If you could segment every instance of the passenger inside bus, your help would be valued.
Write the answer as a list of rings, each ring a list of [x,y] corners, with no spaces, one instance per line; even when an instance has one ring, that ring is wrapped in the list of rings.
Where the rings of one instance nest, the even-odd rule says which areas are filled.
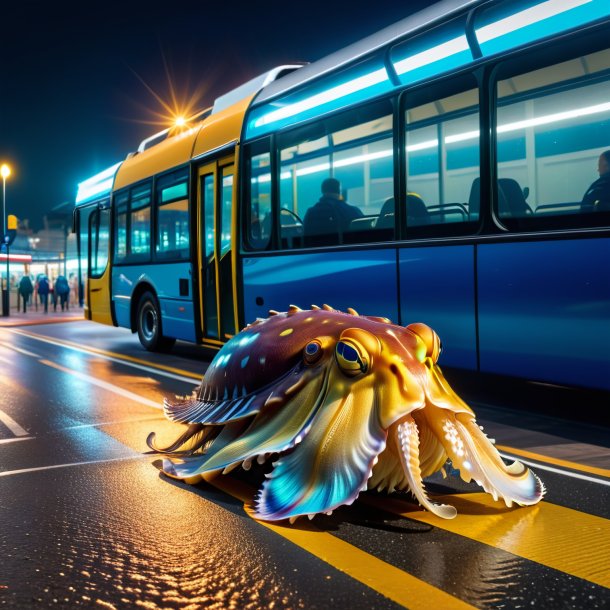
[[[341,195],[341,183],[335,178],[327,178],[322,183],[321,188],[322,196],[306,213],[304,219],[304,232],[306,239],[323,235],[329,237],[330,241],[325,239],[325,243],[340,243],[342,235],[349,227],[352,220],[363,217],[361,210],[357,207],[346,202]]]
[[[606,150],[599,155],[598,164],[598,168],[599,178],[593,182],[583,197],[581,204],[581,212],[604,211],[610,211],[610,150]]]

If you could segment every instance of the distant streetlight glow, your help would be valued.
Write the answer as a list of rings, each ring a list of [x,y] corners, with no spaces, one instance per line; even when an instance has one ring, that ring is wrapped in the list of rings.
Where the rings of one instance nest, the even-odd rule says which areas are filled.
[[[2,212],[3,222],[3,229],[2,240],[6,248],[6,284],[3,283],[2,288],[2,313],[3,317],[8,317],[10,314],[10,286],[9,263],[9,251],[8,240],[5,244],[4,240],[7,232],[6,217],[6,179],[11,175],[11,169],[5,162],[0,168],[0,174],[2,178],[3,186],[3,208]]]
[[[0,174],[2,178],[3,184],[3,209],[2,213],[3,223],[3,237],[6,232],[6,180],[11,174],[11,170],[8,164],[4,163],[0,168]]]

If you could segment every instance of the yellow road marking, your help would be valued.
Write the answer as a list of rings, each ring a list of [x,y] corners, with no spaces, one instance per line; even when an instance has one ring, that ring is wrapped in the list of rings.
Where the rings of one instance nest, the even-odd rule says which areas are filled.
[[[332,535],[317,528],[305,518],[299,520],[295,526],[282,525],[270,522],[257,521],[262,525],[351,577],[395,602],[412,610],[428,610],[432,608],[463,610],[475,608],[469,604],[387,563]],[[228,494],[244,502],[244,509],[252,517],[251,501],[254,491],[246,485],[229,477],[205,475],[206,481]]]
[[[445,520],[417,508],[405,501],[364,494],[359,499],[365,503],[408,518],[413,519],[500,549],[605,587],[610,587],[610,520],[580,512],[543,501],[534,506],[509,508],[484,493],[472,493],[435,497],[435,501],[452,504],[457,508],[458,514],[455,519]]]
[[[501,445],[496,445],[497,449],[508,453],[542,462],[556,465],[571,469],[598,475],[603,477],[610,478],[610,470],[606,469],[582,464],[570,461],[539,454],[534,452]]]
[[[19,329],[18,333],[35,338],[39,338],[47,340],[51,340],[55,343],[71,347],[75,347],[79,349],[123,360],[174,373],[189,377],[199,381],[202,376],[194,373],[177,368],[157,363],[152,363],[148,361],[127,355],[109,351],[89,346],[84,346],[80,344],[63,339],[51,338],[31,332]]]

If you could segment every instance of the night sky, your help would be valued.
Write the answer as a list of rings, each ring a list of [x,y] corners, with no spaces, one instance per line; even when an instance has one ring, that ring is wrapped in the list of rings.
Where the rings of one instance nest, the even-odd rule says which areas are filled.
[[[248,2],[172,1],[161,3],[125,0],[120,3],[46,1],[18,1],[2,3],[0,35],[0,162],[9,162],[14,173],[7,182],[7,212],[30,220],[30,226],[40,229],[43,215],[64,202],[74,202],[77,183],[123,159],[143,139],[166,126],[158,123],[167,112],[160,99],[172,106],[172,85],[178,102],[194,101],[193,111],[212,105],[215,97],[279,64],[308,61],[312,62],[400,20],[432,2],[422,1],[373,0],[280,2],[275,0],[252,0]]]

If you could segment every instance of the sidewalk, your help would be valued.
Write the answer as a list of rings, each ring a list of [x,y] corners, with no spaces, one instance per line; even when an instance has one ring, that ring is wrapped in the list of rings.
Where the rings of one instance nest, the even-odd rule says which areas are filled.
[[[12,308],[8,317],[2,316],[0,311],[0,327],[8,327],[67,322],[85,320],[84,315],[83,308],[76,306],[71,306],[69,311],[62,312],[59,306],[57,311],[53,311],[53,306],[50,304],[48,313],[45,314],[43,309],[40,305],[37,312],[34,307],[28,307],[27,313],[19,312]]]

